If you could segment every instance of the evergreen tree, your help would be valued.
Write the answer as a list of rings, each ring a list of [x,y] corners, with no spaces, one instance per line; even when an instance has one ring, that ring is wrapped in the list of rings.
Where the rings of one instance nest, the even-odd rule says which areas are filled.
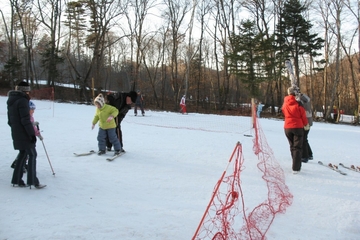
[[[255,22],[250,20],[246,20],[241,22],[238,35],[234,34],[232,35],[230,40],[232,49],[231,54],[229,54],[230,66],[231,71],[236,74],[239,78],[246,86],[250,93],[251,97],[257,97],[259,94],[259,84],[266,80],[266,72],[264,54],[264,46],[263,36],[257,29]]]
[[[294,63],[295,71],[295,75],[298,80],[299,78],[299,60],[300,56],[305,55],[309,55],[310,57],[314,57],[318,55],[316,51],[323,47],[324,40],[319,37],[318,38],[318,34],[311,34],[311,29],[313,25],[302,16],[308,10],[306,6],[301,4],[299,0],[289,0],[284,3],[283,11],[280,14],[280,19],[277,25],[277,29],[276,38],[278,50],[279,51],[278,55],[282,60],[285,58],[292,58]]]

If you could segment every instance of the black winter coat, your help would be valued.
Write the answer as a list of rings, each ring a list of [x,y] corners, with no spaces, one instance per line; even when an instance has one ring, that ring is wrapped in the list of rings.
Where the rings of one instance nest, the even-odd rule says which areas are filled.
[[[118,92],[116,93],[115,93],[107,95],[107,100],[109,104],[115,107],[119,110],[118,119],[118,125],[119,125],[127,113],[130,108],[131,110],[131,105],[126,104],[126,97],[128,97],[130,93]]]
[[[10,91],[8,94],[8,99],[7,103],[8,111],[8,124],[11,128],[11,132],[13,141],[14,149],[21,150],[25,150],[35,146],[35,142],[31,142],[36,140],[34,128],[30,120],[29,96],[25,93],[20,91]]]

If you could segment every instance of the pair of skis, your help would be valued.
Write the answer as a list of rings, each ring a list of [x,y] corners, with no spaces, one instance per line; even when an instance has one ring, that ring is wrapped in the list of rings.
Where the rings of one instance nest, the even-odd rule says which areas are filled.
[[[330,163],[327,165],[326,165],[320,161],[318,161],[318,165],[319,164],[326,167],[339,173],[343,175],[347,175],[346,173],[341,171],[342,170],[339,170],[337,165],[334,165]]]
[[[93,150],[90,151],[85,153],[74,153],[74,155],[78,157],[82,156],[86,156],[91,155],[97,153]],[[111,161],[112,161],[117,158],[123,155],[126,152],[120,152],[120,154],[116,155],[115,155],[111,157],[106,158],[106,160]]]
[[[352,165],[350,167],[343,165],[345,164],[339,163],[340,167],[341,165],[342,167],[347,169],[350,170],[357,172],[359,172],[360,174],[360,166],[354,167],[356,166]]]
[[[326,167],[339,173],[343,175],[347,175],[348,174],[340,170],[339,169],[337,165],[329,163],[330,164],[326,165],[320,161],[318,161],[318,165],[319,164]],[[354,165],[350,165],[352,166],[350,167],[343,165],[345,164],[339,163],[340,166],[349,170],[356,171],[354,172],[359,172],[360,174],[360,167],[357,167],[357,169]]]

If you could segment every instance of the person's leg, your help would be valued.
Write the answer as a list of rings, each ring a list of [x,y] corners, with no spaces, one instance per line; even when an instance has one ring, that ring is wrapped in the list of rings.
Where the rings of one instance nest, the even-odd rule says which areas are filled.
[[[114,128],[112,129],[108,129],[106,130],[109,137],[109,139],[113,145],[114,146],[114,150],[117,151],[121,151],[121,147],[119,139],[117,137],[116,133],[116,129]]]
[[[303,141],[302,140],[302,137],[300,140],[296,129],[285,129],[284,131],[289,143],[292,160],[292,170],[295,171],[300,171],[301,167],[301,148],[299,151],[299,140]],[[301,144],[302,146],[302,141]]]
[[[121,127],[121,122],[117,125],[116,129],[116,133],[120,143],[122,149],[124,147],[123,142]]]
[[[111,151],[112,145],[110,141],[109,142],[109,138],[110,137],[106,136],[106,147],[107,151]]]
[[[303,139],[304,131],[301,127],[301,129],[294,129],[293,151],[294,171],[300,171],[301,169],[302,162],[301,159],[302,153]]]
[[[307,139],[307,146],[305,145],[302,147],[307,147],[308,151],[309,160],[313,160],[313,153],[308,140]],[[309,131],[310,131],[309,129],[308,133],[309,135]],[[308,139],[308,137],[306,138]]]
[[[106,147],[106,143],[107,133],[106,131],[100,128],[99,129],[97,138],[98,142],[98,147],[99,151],[105,151]]]
[[[22,180],[23,174],[23,170],[25,163],[25,159],[26,161],[27,154],[25,150],[20,150],[19,153],[16,158],[17,160],[17,162],[14,169],[12,178],[11,182],[12,184],[25,185],[24,181]]]
[[[309,157],[308,145],[308,141],[307,137],[309,132],[308,130],[304,130],[303,140],[302,155],[302,160],[303,162],[307,162]]]
[[[142,114],[143,116],[145,113],[144,108],[142,103],[140,106]]]
[[[35,146],[31,148],[26,150],[27,153],[29,157],[28,159],[28,163],[27,180],[27,184],[36,186],[39,185],[39,181],[36,175],[36,164],[37,152]]]

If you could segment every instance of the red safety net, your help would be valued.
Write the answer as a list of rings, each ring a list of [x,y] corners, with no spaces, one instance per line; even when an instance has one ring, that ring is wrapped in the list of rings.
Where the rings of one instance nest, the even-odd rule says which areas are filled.
[[[284,172],[276,160],[272,151],[268,145],[264,134],[255,116],[254,121],[255,136],[253,142],[253,150],[258,159],[257,167],[262,172],[262,178],[266,184],[268,192],[267,196],[264,201],[256,206],[253,210],[249,211],[245,206],[245,202],[246,196],[244,196],[241,184],[241,172],[245,170],[243,166],[244,160],[241,143],[237,143],[226,168],[216,185],[213,194],[197,229],[192,239],[234,240],[238,239],[244,240],[251,239],[253,240],[266,239],[266,234],[270,227],[277,213],[284,213],[287,207],[291,206],[293,197],[285,183]]]

